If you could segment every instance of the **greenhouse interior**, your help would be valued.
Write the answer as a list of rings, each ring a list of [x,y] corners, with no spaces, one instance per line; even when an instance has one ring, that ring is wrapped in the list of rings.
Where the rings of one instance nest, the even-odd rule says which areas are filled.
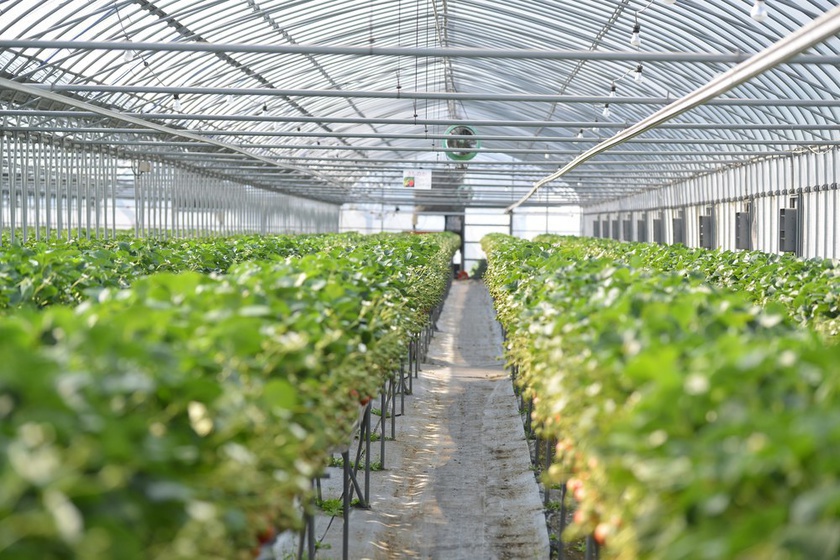
[[[840,557],[840,463],[816,452],[839,444],[840,312],[840,8],[836,0],[0,0],[0,355],[0,421],[0,558],[62,558],[315,558],[364,558],[772,559],[835,560]],[[481,383],[507,378],[512,438],[523,445],[525,492],[510,503],[490,491],[474,509],[507,509],[536,523],[504,538],[488,512],[476,527],[449,524],[472,518],[441,497],[418,518],[403,502],[392,506],[409,517],[386,530],[390,504],[369,481],[387,472],[386,439],[408,480],[427,476],[406,456],[397,422],[432,421],[425,398],[484,393],[480,404],[457,401],[508,435],[486,407],[498,393],[468,385],[471,368],[482,366]],[[476,481],[456,478],[432,493],[463,496]],[[340,512],[323,521],[330,484],[338,485]],[[511,481],[492,478],[510,464],[479,475],[495,493]],[[486,461],[480,449],[455,452],[474,464]],[[742,389],[720,376],[743,374]],[[457,432],[478,445],[489,437]]]

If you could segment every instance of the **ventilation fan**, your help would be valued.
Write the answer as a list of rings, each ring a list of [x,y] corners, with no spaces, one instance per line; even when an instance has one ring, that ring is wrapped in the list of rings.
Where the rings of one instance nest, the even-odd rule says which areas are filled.
[[[446,152],[447,157],[456,161],[467,161],[473,159],[477,154],[481,144],[479,139],[475,137],[477,132],[471,127],[466,125],[455,125],[448,128],[445,133],[448,136],[473,136],[473,138],[444,138],[443,143],[443,147],[449,150],[455,150]]]

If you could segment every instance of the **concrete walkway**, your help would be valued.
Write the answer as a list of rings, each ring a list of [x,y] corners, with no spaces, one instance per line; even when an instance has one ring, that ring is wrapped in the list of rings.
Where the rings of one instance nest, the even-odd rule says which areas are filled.
[[[414,394],[406,398],[406,415],[397,419],[396,441],[387,443],[385,471],[372,474],[370,510],[351,510],[350,558],[393,559],[403,558],[459,560],[548,559],[549,544],[538,488],[530,466],[528,448],[509,378],[503,367],[500,330],[494,319],[491,301],[482,282],[455,282],[446,302],[426,364],[414,382]],[[319,519],[316,533],[328,547],[318,552],[318,558],[341,558],[341,520],[337,518],[327,530],[328,518]],[[334,468],[333,481],[340,482],[340,471]]]

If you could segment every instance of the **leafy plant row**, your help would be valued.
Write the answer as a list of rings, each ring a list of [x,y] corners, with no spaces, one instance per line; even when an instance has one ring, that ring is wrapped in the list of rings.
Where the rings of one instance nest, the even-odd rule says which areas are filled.
[[[355,234],[340,235],[278,236],[237,236],[222,238],[176,239],[163,240],[147,238],[139,239],[125,235],[113,240],[57,240],[20,245],[6,245],[0,248],[0,309],[28,307],[44,307],[49,305],[78,303],[102,288],[126,288],[136,277],[161,272],[197,271],[202,273],[225,272],[231,265],[244,261],[303,255],[333,246],[339,246],[358,241]]]
[[[549,483],[565,483],[579,503],[569,536],[594,533],[606,559],[832,559],[840,556],[840,461],[830,450],[840,446],[840,347],[826,347],[814,332],[799,328],[780,303],[760,308],[746,295],[706,284],[701,276],[653,271],[635,254],[624,260],[575,242],[532,243],[494,234],[482,240],[489,264],[485,278],[508,336],[507,350],[510,361],[519,367],[518,385],[534,403],[533,419],[542,438],[556,441],[556,457],[546,476]]]
[[[828,337],[837,337],[840,333],[840,264],[828,259],[805,259],[786,254],[781,255],[756,251],[728,251],[644,243],[624,243],[613,240],[574,239],[548,235],[539,237],[541,242],[579,245],[589,255],[607,258],[618,258],[662,271],[704,275],[707,282],[738,291],[743,291],[760,306],[772,301],[783,304],[794,319],[802,325],[814,328]]]
[[[364,395],[376,395],[384,380],[398,368],[409,337],[441,300],[458,238],[444,234],[432,236],[381,236],[287,261],[249,262],[234,266],[227,275],[161,273],[139,279],[127,290],[107,290],[73,310],[59,305],[41,311],[23,310],[0,319],[0,471],[0,557],[11,560],[75,558],[166,559],[227,559],[249,557],[257,534],[268,527],[295,528],[313,476],[325,469],[331,450],[348,442]]]

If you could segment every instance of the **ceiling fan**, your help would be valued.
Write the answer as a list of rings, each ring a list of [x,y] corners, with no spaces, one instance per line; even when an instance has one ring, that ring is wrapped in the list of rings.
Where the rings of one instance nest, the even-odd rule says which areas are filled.
[[[476,132],[471,126],[459,124],[451,126],[446,130],[445,135],[459,137],[471,136],[474,138],[443,138],[443,147],[449,150],[455,150],[446,152],[447,157],[456,161],[467,161],[472,159],[476,156],[481,145],[480,139],[476,137]]]

